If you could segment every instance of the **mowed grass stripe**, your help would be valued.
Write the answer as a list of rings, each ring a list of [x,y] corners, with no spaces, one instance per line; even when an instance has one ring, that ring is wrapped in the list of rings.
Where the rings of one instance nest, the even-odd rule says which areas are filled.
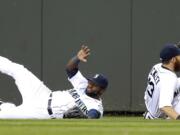
[[[179,135],[180,133],[180,122],[178,121],[166,120],[145,120],[141,117],[105,117],[105,118],[98,120],[84,120],[80,119],[62,120],[0,120],[0,133],[3,135],[62,135],[112,135],[122,135],[142,135],[140,134],[147,135],[161,135],[159,134],[168,135]]]

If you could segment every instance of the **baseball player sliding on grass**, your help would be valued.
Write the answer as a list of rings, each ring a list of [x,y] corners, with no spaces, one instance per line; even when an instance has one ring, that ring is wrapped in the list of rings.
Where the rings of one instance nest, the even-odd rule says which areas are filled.
[[[157,64],[153,66],[148,76],[148,82],[144,97],[147,110],[147,112],[143,116],[147,119],[165,118],[176,119],[180,119],[180,78],[177,78],[176,74],[174,73],[180,71],[180,49],[178,45],[172,44],[168,44],[161,50],[160,55],[161,63]]]
[[[15,106],[14,104],[1,102],[0,110],[1,108],[0,115],[0,119],[41,119],[64,118],[101,118],[103,114],[103,109],[101,97],[108,85],[108,81],[106,77],[101,74],[97,74],[93,77],[88,79],[83,76],[79,70],[78,66],[80,61],[87,62],[87,58],[90,54],[90,49],[86,46],[82,46],[77,55],[70,60],[67,65],[66,68],[68,79],[73,86],[73,88],[65,91],[55,91],[53,92],[47,87],[34,75],[29,71],[22,65],[15,63],[4,57],[0,56],[0,70],[1,72],[10,76],[14,79],[17,86],[22,96],[22,104],[19,106]]]

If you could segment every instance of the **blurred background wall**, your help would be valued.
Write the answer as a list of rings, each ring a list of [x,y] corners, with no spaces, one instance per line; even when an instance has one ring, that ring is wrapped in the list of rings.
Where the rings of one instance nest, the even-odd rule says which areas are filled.
[[[180,0],[0,0],[0,55],[4,56],[18,63],[22,64],[30,70],[46,84],[51,90],[63,90],[71,88],[71,84],[67,81],[67,77],[64,69],[67,62],[79,49],[82,43],[86,43],[91,48],[91,55],[88,60],[88,63],[81,63],[80,68],[85,76],[91,76],[97,73],[102,73],[108,76],[110,83],[109,87],[103,98],[104,107],[106,111],[144,111],[145,107],[143,98],[146,85],[147,76],[151,66],[159,61],[159,50],[165,43],[170,42],[174,43],[180,40],[179,36],[180,24]],[[22,101],[21,96],[15,84],[13,79],[0,73],[0,97],[4,100],[16,103],[18,106]]]

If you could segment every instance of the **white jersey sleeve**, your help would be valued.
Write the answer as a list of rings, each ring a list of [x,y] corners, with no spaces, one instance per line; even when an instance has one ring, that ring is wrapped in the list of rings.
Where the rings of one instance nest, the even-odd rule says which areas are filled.
[[[177,77],[174,75],[169,75],[165,74],[165,75],[161,77],[160,88],[160,93],[159,104],[159,108],[161,108],[167,106],[172,106],[173,99],[174,97],[174,93],[177,87]]]
[[[178,77],[177,82],[177,89],[180,89],[180,77]]]
[[[75,89],[80,90],[85,90],[88,84],[88,80],[82,75],[80,71],[78,71],[72,78],[68,78],[68,79],[71,83]]]

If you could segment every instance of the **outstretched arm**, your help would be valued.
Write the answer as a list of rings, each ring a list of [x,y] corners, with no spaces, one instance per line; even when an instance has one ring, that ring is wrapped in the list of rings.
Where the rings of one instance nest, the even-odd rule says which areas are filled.
[[[78,70],[78,66],[80,62],[80,61],[85,62],[87,62],[87,58],[90,54],[90,48],[89,50],[88,46],[86,46],[82,45],[81,49],[78,51],[77,55],[70,59],[67,65],[66,66],[66,70],[69,78],[73,77],[77,72]]]

